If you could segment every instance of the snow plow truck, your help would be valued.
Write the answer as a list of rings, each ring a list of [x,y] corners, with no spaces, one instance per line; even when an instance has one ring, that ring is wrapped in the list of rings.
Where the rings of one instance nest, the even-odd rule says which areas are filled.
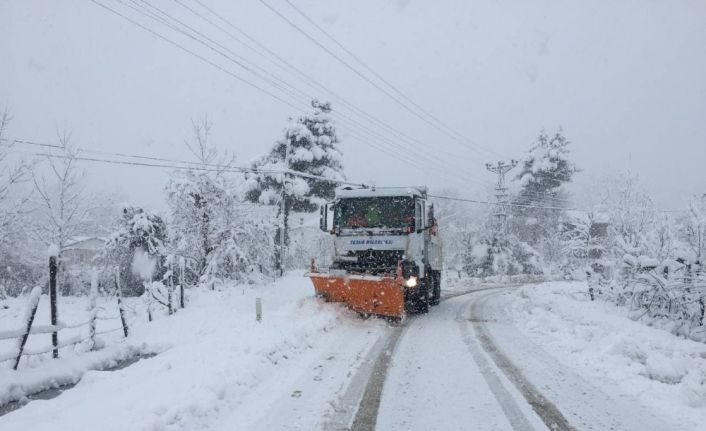
[[[345,187],[337,190],[333,201],[321,207],[320,218],[320,229],[334,236],[334,253],[329,269],[319,269],[313,259],[309,276],[313,282],[316,294],[328,301],[345,303],[348,307],[362,315],[373,315],[402,319],[409,313],[426,313],[431,305],[437,305],[440,300],[442,257],[441,242],[432,204],[428,201],[426,187],[358,188]]]

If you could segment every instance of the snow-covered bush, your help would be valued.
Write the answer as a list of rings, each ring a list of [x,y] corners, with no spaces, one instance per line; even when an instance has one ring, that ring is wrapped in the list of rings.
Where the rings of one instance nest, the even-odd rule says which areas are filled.
[[[228,223],[220,230],[218,239],[207,259],[207,265],[201,280],[206,283],[222,282],[226,280],[233,280],[254,283],[272,275],[274,242],[271,233],[273,229],[273,220],[267,216],[260,218],[252,218],[246,221],[246,217],[238,218],[236,223]],[[264,211],[260,211],[261,216]]]
[[[109,274],[105,276],[109,279],[115,266],[119,266],[121,277],[121,286],[125,295],[141,295],[144,290],[143,279],[132,269],[137,258],[139,262],[139,256],[144,255],[160,264],[156,265],[155,277],[161,277],[161,263],[166,255],[167,227],[163,219],[155,213],[136,207],[127,206],[123,208],[117,231],[113,232],[106,243],[102,258],[105,267]]]
[[[491,235],[479,235],[476,240],[470,243],[467,251],[464,268],[465,272],[469,275],[479,277],[504,276],[510,276],[522,274],[530,274],[534,275],[542,273],[541,258],[535,250],[527,244],[520,241],[515,236]]]

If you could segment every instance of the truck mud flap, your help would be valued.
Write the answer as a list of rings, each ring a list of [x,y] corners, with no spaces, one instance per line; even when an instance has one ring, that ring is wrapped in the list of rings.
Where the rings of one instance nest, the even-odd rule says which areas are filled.
[[[306,274],[313,282],[317,296],[323,296],[327,301],[344,303],[352,310],[360,313],[397,318],[403,318],[405,314],[405,302],[403,286],[400,279],[395,277],[387,277],[348,275],[334,275],[314,272]]]

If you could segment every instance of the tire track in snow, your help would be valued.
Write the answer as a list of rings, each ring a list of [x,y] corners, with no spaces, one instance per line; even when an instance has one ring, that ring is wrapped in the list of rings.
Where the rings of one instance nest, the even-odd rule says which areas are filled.
[[[550,430],[575,431],[575,429],[553,403],[544,397],[536,387],[528,381],[517,366],[496,346],[485,327],[482,320],[478,318],[478,309],[486,299],[499,293],[491,293],[480,298],[475,298],[467,302],[470,307],[470,320],[479,344],[506,377],[522,395],[545,424]],[[513,420],[520,411],[508,392],[502,385],[498,377],[490,368],[488,363],[479,350],[468,329],[468,322],[462,319],[459,323],[464,334],[464,339],[471,349],[474,358],[484,372],[489,385],[501,404],[516,430],[531,430],[532,428],[523,416],[525,424],[518,422],[517,428]],[[508,403],[509,396],[512,403]],[[508,411],[505,410],[507,404]]]
[[[506,417],[515,431],[532,431],[534,428],[524,414],[510,392],[506,389],[501,380],[483,354],[470,331],[466,314],[469,305],[478,299],[474,298],[464,303],[459,309],[458,317],[459,327],[464,341],[467,345],[473,358],[481,372],[488,386],[492,392]]]
[[[369,396],[367,389],[377,369],[378,360],[388,349],[395,331],[401,332],[402,327],[391,327],[386,333],[379,338],[367,354],[361,365],[354,375],[344,393],[333,405],[333,413],[328,421],[323,424],[323,430],[327,431],[350,430],[357,413],[360,409],[365,396]]]
[[[375,430],[379,407],[384,383],[387,373],[395,348],[406,325],[394,327],[393,331],[388,336],[384,346],[377,358],[374,365],[367,385],[351,428],[352,431],[371,431]]]
[[[349,429],[353,431],[371,431],[375,429],[383,387],[395,348],[403,332],[409,322],[408,318],[403,325],[393,327],[392,331],[380,340],[383,344],[382,348],[373,347],[369,356],[376,356],[371,370],[367,368],[361,369],[346,393],[338,403],[342,405],[351,404],[351,398],[360,396],[357,388],[362,378],[366,379],[367,383],[354,418],[350,428],[344,427],[346,423],[350,424],[350,420],[346,420],[346,416],[340,415],[327,425],[324,429]],[[447,294],[442,296],[441,301],[443,301],[460,296],[482,291],[497,289],[497,287],[486,287],[482,288],[472,289]],[[417,318],[413,315],[410,319]],[[419,316],[423,318],[427,316]]]

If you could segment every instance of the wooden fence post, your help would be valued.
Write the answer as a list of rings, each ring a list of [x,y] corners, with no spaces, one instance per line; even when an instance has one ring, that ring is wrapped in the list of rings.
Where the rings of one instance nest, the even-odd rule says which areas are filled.
[[[123,328],[124,335],[127,339],[128,335],[128,326],[125,318],[125,314],[122,302],[122,295],[120,281],[120,277],[119,266],[115,266],[115,276],[116,294],[117,298],[120,317]]]
[[[18,353],[13,369],[17,370],[23,353],[24,347],[29,336],[39,303],[39,299],[41,295],[41,288],[37,286],[32,291],[30,294],[29,312],[27,316],[26,325],[26,329],[20,341],[19,346]]]
[[[172,260],[170,260],[169,263],[168,275],[169,273],[168,282],[168,288],[167,286],[168,294],[168,314],[171,315],[173,314],[175,310],[173,305],[173,301],[174,283],[173,284],[174,275],[173,270],[174,266]],[[172,254],[171,258],[174,259]]]
[[[147,299],[147,302],[148,322],[152,322],[152,290],[151,288],[152,282],[150,279],[150,282],[145,281],[144,283],[145,289],[145,293],[147,296],[146,301]]]
[[[91,275],[91,288],[89,298],[89,326],[90,350],[94,350],[96,343],[95,337],[96,337],[97,304],[98,286],[98,272],[94,269]]]
[[[49,246],[49,285],[50,301],[51,323],[52,326],[56,327],[57,323],[57,260],[59,253],[59,248],[55,245]],[[58,332],[55,330],[52,334],[53,358],[58,358],[59,354],[58,347]]]
[[[180,308],[184,308],[185,304],[184,300],[185,270],[185,268],[186,264],[184,256],[180,256],[179,260],[180,274]]]

